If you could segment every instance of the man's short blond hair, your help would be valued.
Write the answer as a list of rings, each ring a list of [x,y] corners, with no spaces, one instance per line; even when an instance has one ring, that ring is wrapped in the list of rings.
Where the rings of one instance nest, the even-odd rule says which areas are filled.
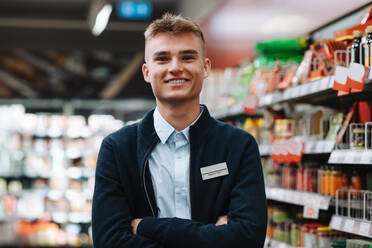
[[[203,56],[205,57],[206,54],[205,41],[203,33],[199,25],[195,22],[188,18],[168,13],[165,13],[161,18],[154,21],[149,25],[144,34],[145,38],[145,44],[152,38],[156,36],[157,34],[162,33],[176,34],[187,33],[189,32],[194,34],[200,39],[202,47]]]

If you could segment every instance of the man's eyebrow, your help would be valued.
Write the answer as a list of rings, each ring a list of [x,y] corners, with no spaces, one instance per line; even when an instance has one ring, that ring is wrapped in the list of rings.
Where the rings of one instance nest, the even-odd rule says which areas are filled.
[[[155,56],[168,55],[171,53],[167,51],[157,51],[159,52],[155,52],[154,55]]]
[[[189,50],[184,50],[179,53],[183,54],[198,54],[198,52],[197,51],[192,49],[187,49]]]

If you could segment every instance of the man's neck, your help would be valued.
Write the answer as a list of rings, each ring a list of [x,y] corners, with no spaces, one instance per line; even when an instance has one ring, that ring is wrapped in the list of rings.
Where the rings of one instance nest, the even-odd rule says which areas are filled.
[[[165,120],[173,127],[178,131],[182,131],[183,130],[190,125],[193,121],[197,119],[200,114],[200,106],[199,101],[194,101],[196,102],[191,102],[179,104],[169,103],[163,103],[157,102],[157,107],[160,113]]]

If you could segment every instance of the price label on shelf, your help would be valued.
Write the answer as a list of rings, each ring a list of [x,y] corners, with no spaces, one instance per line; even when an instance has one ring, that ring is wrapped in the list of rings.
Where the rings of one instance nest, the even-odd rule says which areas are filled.
[[[312,84],[311,87],[311,93],[314,93],[319,91],[319,81],[316,81],[311,83]]]
[[[300,96],[300,86],[295,86],[293,89],[292,94],[292,98],[296,98]]]
[[[334,78],[333,74],[332,76],[329,77],[328,88],[331,89],[333,88]]]
[[[329,85],[329,82],[330,78],[328,77],[326,77],[322,79],[321,80],[320,84],[321,82],[320,89],[322,90],[324,90],[328,89]]]
[[[290,92],[291,94],[290,89],[291,88],[288,88],[284,91],[283,96],[283,100],[286,100],[290,98]]]
[[[365,151],[364,151],[362,155],[361,162],[363,164],[372,164],[372,150],[367,150]]]
[[[349,164],[353,163],[354,158],[355,154],[355,152],[353,151],[347,151],[345,157],[343,161],[343,163]]]
[[[304,207],[303,214],[304,218],[314,219],[318,219],[319,217],[319,208],[312,206],[305,205]]]
[[[325,153],[329,153],[332,152],[333,149],[335,145],[335,141],[331,141],[331,140],[329,141],[325,141],[326,145],[325,146]]]
[[[315,152],[318,153],[323,153],[325,149],[325,142],[321,141],[317,141],[319,142],[316,142]]]
[[[354,221],[353,219],[348,219],[350,218],[346,219],[343,230],[350,233],[353,233],[354,227],[355,222]]]
[[[268,105],[272,104],[273,100],[273,94],[269,94],[265,97],[267,97],[266,104]]]
[[[353,159],[352,163],[354,164],[358,164],[362,161],[361,160],[363,153],[362,151],[356,151],[355,150]]]
[[[336,156],[337,152],[335,151],[333,151],[330,156],[328,162],[329,163],[336,163],[337,155]]]
[[[359,233],[364,236],[372,236],[370,235],[371,223],[365,222],[361,222],[360,224]]]
[[[337,151],[336,156],[336,162],[334,163],[340,163],[340,164],[344,163],[345,157],[343,153],[339,151]]]
[[[296,204],[301,204],[301,193],[296,191],[294,191],[292,195],[293,195],[293,202]]]
[[[343,219],[341,217],[334,215],[331,220],[330,225],[331,228],[338,230],[342,229],[342,221]]]
[[[319,208],[324,210],[328,210],[331,198],[331,196],[321,196],[320,199],[319,204]]]
[[[304,85],[300,85],[299,88],[300,88],[299,93],[300,91],[299,95],[302,96],[306,95],[307,94],[306,91],[306,84],[302,84]]]

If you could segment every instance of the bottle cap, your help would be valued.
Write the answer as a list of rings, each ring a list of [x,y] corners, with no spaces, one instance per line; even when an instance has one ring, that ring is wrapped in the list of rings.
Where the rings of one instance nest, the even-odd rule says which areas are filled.
[[[372,25],[371,25],[367,26],[367,27],[365,31],[367,33],[372,33]]]
[[[362,31],[358,30],[354,30],[353,33],[353,37],[355,38],[359,38],[363,36],[363,35]]]

